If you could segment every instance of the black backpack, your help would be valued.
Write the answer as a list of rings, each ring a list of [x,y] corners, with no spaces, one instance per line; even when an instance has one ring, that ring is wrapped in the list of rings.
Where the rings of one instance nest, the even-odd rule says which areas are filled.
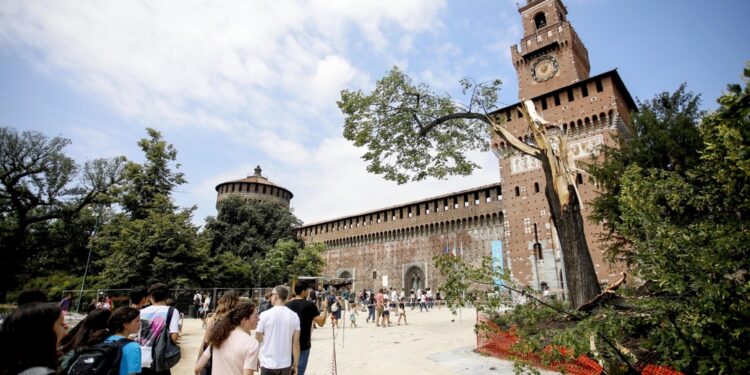
[[[106,341],[91,346],[79,352],[67,371],[67,375],[119,375],[119,370],[122,357],[122,346],[135,341],[127,339],[121,339],[113,342]]]

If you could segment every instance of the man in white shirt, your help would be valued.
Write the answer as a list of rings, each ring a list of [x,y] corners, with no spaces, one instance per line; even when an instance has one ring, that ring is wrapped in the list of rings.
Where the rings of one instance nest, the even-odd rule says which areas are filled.
[[[155,375],[167,375],[171,373],[169,369],[157,368],[157,363],[153,362],[157,356],[161,356],[163,353],[156,353],[154,347],[158,338],[161,334],[163,329],[167,329],[172,343],[177,344],[179,337],[179,318],[180,314],[177,309],[172,309],[172,316],[168,317],[170,307],[166,305],[166,300],[169,294],[169,289],[166,284],[158,283],[153,285],[149,289],[149,298],[151,305],[145,308],[140,311],[141,327],[139,337],[139,342],[142,348],[142,354],[144,351],[153,354],[152,359],[142,358],[142,374]],[[167,321],[169,321],[169,325],[165,326]]]
[[[301,327],[298,314],[285,306],[289,293],[287,287],[281,285],[275,287],[270,297],[273,307],[261,313],[259,322],[256,331],[256,339],[261,343],[260,354],[261,375],[296,375],[300,352],[299,336]]]
[[[199,316],[199,310],[202,306],[202,296],[199,291],[196,291],[196,292],[193,297],[193,307],[190,315],[194,318],[198,318]]]

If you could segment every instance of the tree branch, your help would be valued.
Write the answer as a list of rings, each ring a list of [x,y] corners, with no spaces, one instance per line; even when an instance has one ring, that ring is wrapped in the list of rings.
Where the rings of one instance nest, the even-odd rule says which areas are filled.
[[[466,119],[479,120],[489,125],[492,125],[492,123],[486,115],[478,113],[470,112],[463,112],[459,113],[455,113],[440,117],[432,121],[424,126],[425,127],[420,128],[419,135],[424,136],[428,133],[434,128],[444,123],[452,120],[461,119]]]

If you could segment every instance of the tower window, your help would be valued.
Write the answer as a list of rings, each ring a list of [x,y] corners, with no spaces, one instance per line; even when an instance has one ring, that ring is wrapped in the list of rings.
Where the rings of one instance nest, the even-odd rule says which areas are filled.
[[[373,271],[372,276],[373,280],[376,280],[377,278],[377,271]]]
[[[560,104],[560,100],[559,95],[560,94],[556,93],[554,95],[554,100],[555,106],[559,106]]]
[[[582,97],[587,97],[589,95],[587,85],[583,84],[585,85],[581,86]]]
[[[536,28],[539,29],[545,27],[547,24],[545,13],[541,12],[534,17],[534,20]]]
[[[584,184],[583,183],[583,178],[581,174],[579,174],[581,173],[577,174],[576,181],[578,185]]]
[[[568,102],[570,102],[574,101],[574,97],[572,89],[568,89],[567,92]]]
[[[520,189],[517,185],[515,188],[515,194],[516,196],[520,196]]]
[[[601,92],[603,91],[603,87],[601,79],[596,79],[595,82],[595,84],[597,92]]]
[[[545,110],[549,107],[547,107],[547,102],[546,97],[544,97],[541,99],[542,109]]]
[[[535,193],[539,193],[540,191],[540,187],[538,182],[536,182],[534,183]]]

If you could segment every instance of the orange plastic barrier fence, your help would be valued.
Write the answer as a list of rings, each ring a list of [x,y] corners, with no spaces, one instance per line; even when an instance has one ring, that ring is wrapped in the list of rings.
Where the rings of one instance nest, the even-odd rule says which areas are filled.
[[[574,359],[545,363],[537,353],[520,353],[512,350],[512,346],[518,342],[518,338],[513,332],[503,331],[494,323],[489,321],[482,321],[483,325],[477,333],[477,351],[489,355],[500,358],[509,359],[515,358],[523,360],[535,367],[564,372],[573,375],[599,375],[603,373],[603,368],[598,362],[584,355],[580,355]],[[649,364],[642,370],[641,375],[685,375],[680,372],[667,367]],[[546,347],[545,352],[556,350],[564,355],[568,349],[558,347]]]

